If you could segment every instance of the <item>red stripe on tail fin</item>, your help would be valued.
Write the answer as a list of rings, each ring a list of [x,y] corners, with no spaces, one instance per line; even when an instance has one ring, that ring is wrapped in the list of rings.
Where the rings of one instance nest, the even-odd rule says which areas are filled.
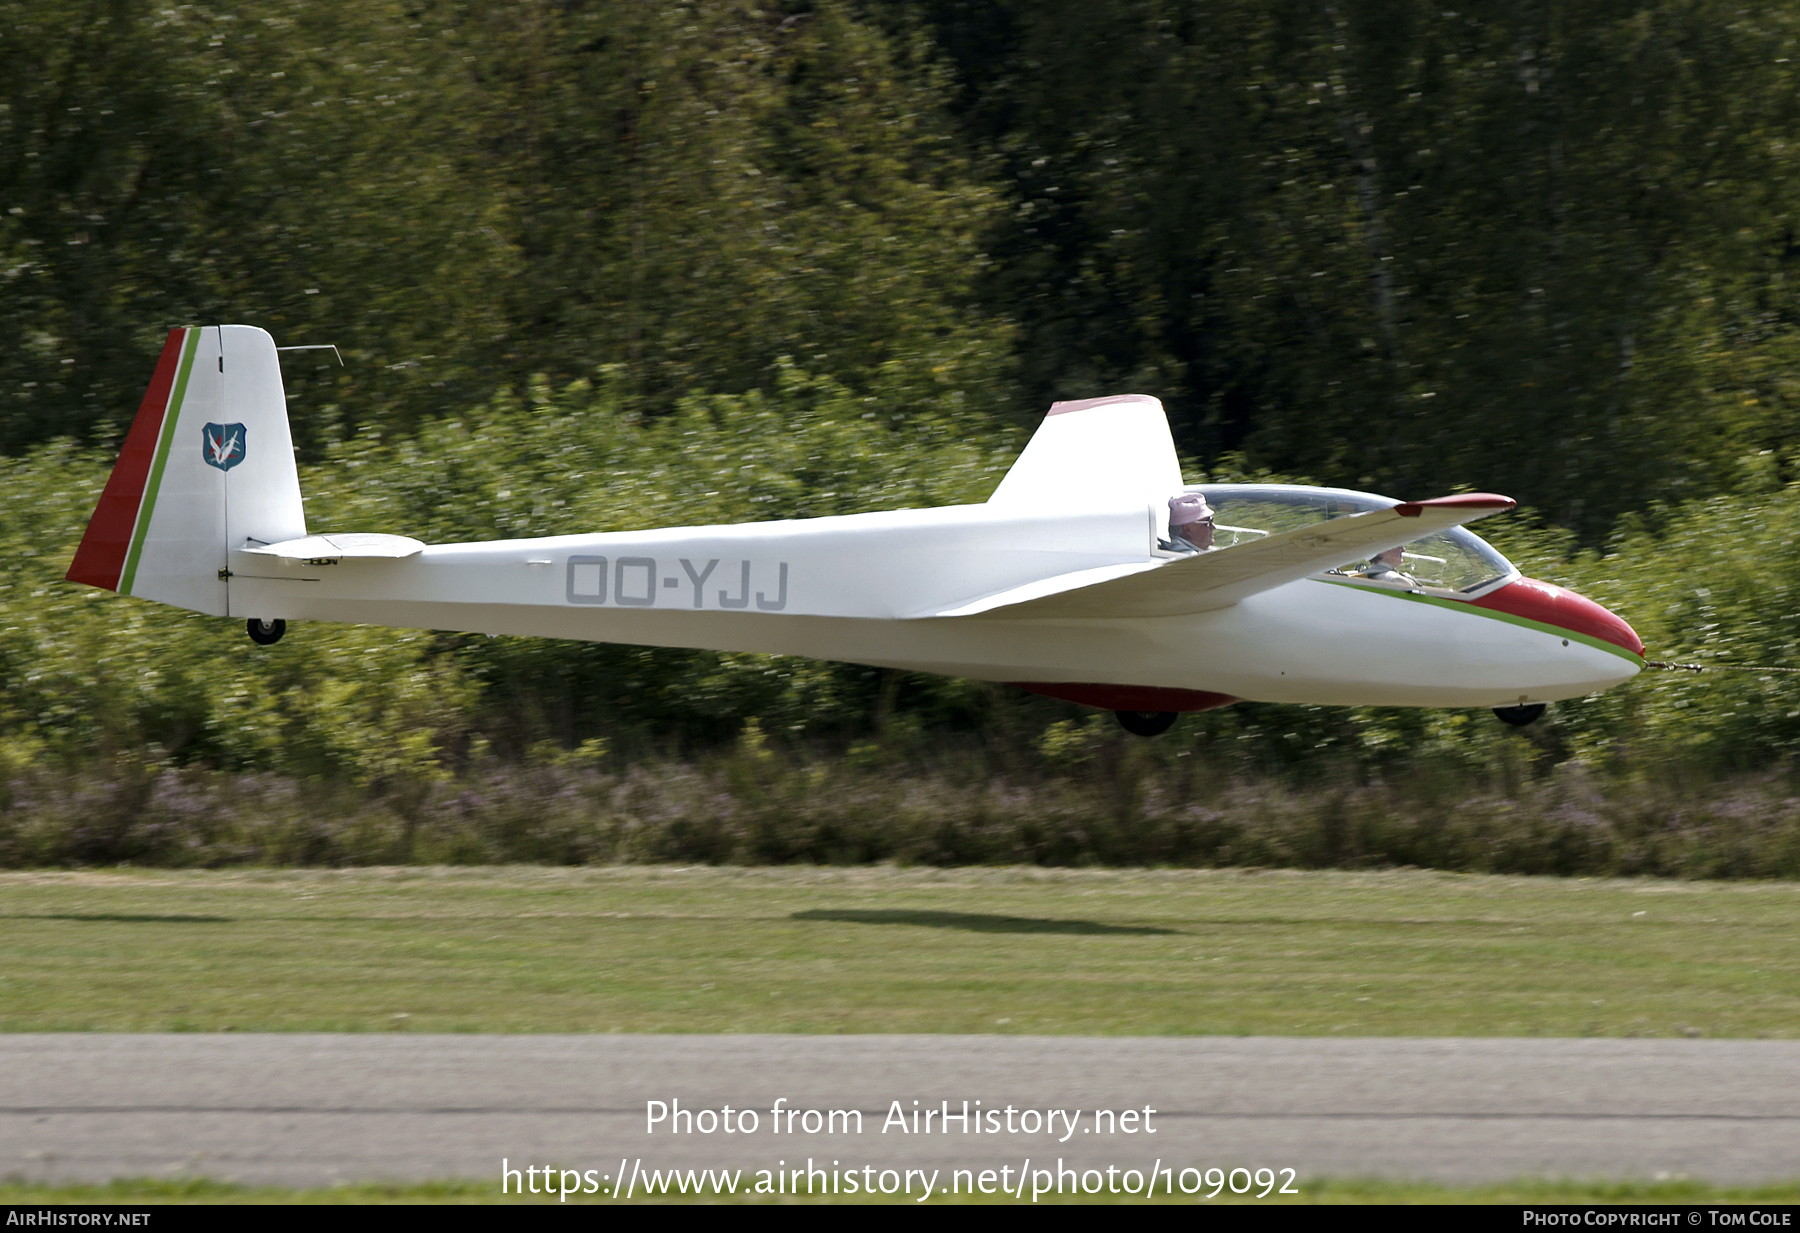
[[[185,328],[171,330],[145,396],[125,440],[124,445],[66,576],[68,580],[104,589],[117,591],[159,440],[186,337]]]

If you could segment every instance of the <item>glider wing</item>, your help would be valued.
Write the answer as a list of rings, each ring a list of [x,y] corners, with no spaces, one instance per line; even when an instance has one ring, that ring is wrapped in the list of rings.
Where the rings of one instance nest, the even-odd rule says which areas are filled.
[[[1144,501],[1159,504],[1182,487],[1181,469],[1161,401],[1147,395],[1127,394],[1055,404],[989,499],[989,505],[1057,508],[1069,505],[1072,500],[1098,505]]]
[[[1095,571],[1084,571],[1003,591],[949,610],[920,615],[935,617],[1077,618],[1174,616],[1226,607],[1243,598],[1482,517],[1512,509],[1516,502],[1494,494],[1465,494],[1421,502],[1410,502],[1318,523],[1238,545],[1142,567],[1124,577],[1094,578]]]

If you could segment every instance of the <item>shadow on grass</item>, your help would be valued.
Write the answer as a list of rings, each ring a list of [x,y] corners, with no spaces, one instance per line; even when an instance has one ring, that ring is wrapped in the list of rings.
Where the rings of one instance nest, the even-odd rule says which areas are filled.
[[[865,924],[906,925],[995,933],[1036,933],[1098,935],[1170,935],[1181,931],[1166,928],[1142,926],[1113,926],[1090,921],[1024,918],[1000,915],[893,909],[889,910],[812,910],[793,913],[791,919],[809,921],[830,921]]]
[[[122,923],[235,923],[236,918],[205,915],[86,914],[59,913],[55,914],[16,914],[0,916],[0,919],[23,920],[53,920]]]

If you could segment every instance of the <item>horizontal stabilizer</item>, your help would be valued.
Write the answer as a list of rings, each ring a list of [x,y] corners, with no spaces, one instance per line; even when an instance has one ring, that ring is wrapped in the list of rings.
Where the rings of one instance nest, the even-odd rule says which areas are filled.
[[[1479,518],[1513,509],[1516,502],[1494,494],[1464,494],[1430,501],[1406,503],[1326,521],[1225,548],[1161,562],[1084,571],[1013,588],[932,616],[942,617],[999,616],[1007,618],[1133,618],[1181,615],[1227,607],[1243,598]]]
[[[311,535],[296,539],[245,549],[249,553],[299,561],[358,559],[400,559],[419,554],[426,544],[406,536],[375,533],[339,533],[328,535]]]

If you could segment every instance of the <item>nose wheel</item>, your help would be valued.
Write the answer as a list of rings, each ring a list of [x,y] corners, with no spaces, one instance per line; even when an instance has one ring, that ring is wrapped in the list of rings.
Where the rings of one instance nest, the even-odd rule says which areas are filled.
[[[1115,712],[1116,719],[1126,731],[1135,735],[1145,737],[1154,737],[1168,731],[1179,716],[1174,712],[1136,711],[1120,710]]]
[[[1546,709],[1546,704],[1532,704],[1493,708],[1494,714],[1507,725],[1521,727],[1531,724],[1542,716]]]
[[[281,640],[286,630],[285,620],[277,619],[270,621],[254,618],[246,622],[247,633],[251,640],[259,645],[273,645]]]

